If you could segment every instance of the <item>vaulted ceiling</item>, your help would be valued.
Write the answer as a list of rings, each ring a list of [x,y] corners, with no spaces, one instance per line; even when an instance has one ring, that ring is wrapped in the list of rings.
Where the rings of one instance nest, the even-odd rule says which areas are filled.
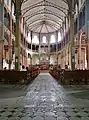
[[[26,22],[29,28],[29,30],[36,32],[46,33],[53,32],[59,30],[62,24],[62,23],[67,15],[69,8],[71,8],[71,1],[69,0],[23,0],[22,6],[21,8],[23,17],[25,18],[25,22]],[[75,1],[77,0],[73,0]]]

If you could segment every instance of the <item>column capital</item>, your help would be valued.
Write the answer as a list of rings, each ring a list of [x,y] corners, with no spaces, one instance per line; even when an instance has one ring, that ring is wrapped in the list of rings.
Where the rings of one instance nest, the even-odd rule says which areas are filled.
[[[15,13],[14,13],[16,17],[20,17],[21,15],[21,8],[16,8]]]
[[[76,13],[75,9],[70,9],[72,10],[69,10],[68,14],[69,12],[69,15],[75,15]]]
[[[21,0],[17,1],[19,0],[15,0],[15,13],[14,13],[16,17],[22,16],[21,15]]]

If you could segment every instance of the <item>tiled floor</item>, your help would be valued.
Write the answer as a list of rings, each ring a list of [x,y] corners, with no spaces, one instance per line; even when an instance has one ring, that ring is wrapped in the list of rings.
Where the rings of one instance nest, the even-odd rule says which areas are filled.
[[[89,120],[89,86],[63,86],[65,87],[58,85],[58,83],[47,73],[41,73],[34,81],[31,85],[28,86],[27,92],[25,96],[17,96],[17,98],[15,94],[15,98],[11,98],[11,96],[7,99],[6,97],[4,100],[4,97],[0,99],[0,120]],[[20,94],[23,95],[25,94]],[[5,93],[6,95],[6,92]]]

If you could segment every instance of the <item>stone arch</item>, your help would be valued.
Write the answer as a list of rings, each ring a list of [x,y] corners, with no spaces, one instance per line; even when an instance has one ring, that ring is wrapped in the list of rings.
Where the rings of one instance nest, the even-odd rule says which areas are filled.
[[[55,65],[57,61],[57,55],[55,54],[51,55],[50,56],[50,64],[51,64]]]
[[[31,65],[31,54],[29,53],[27,53],[27,64],[30,65]]]
[[[39,55],[35,54],[32,56],[32,65],[40,64],[39,63]]]

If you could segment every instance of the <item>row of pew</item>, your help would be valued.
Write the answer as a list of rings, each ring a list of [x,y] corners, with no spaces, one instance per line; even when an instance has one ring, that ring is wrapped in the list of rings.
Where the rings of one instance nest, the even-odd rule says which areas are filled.
[[[23,71],[9,70],[0,70],[0,83],[9,84],[28,84],[39,75],[40,72],[38,68],[33,68],[27,71]]]
[[[60,84],[69,85],[79,85],[84,84],[85,85],[89,84],[89,70],[78,70],[72,71],[66,70],[68,71],[63,70],[57,71],[59,70],[51,70],[50,73]]]

